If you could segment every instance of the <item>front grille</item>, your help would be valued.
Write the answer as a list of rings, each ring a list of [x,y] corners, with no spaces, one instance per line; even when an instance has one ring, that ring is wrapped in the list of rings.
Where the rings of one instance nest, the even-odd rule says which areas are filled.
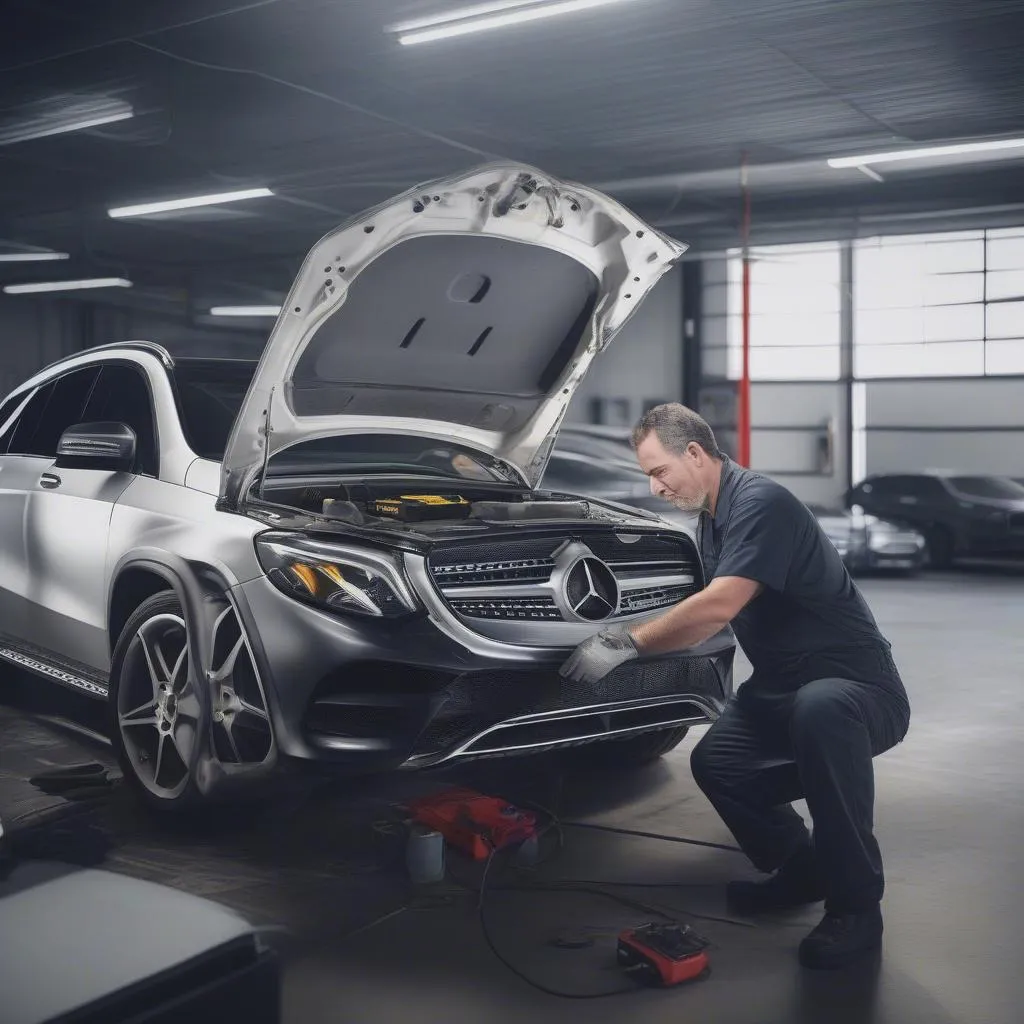
[[[449,602],[450,607],[459,614],[472,617],[495,619],[551,620],[562,621],[562,615],[552,598],[513,598],[483,600],[468,598],[452,598]]]
[[[624,664],[595,684],[576,683],[562,678],[555,667],[525,671],[496,670],[456,676],[440,695],[439,709],[416,742],[412,758],[429,759],[443,756],[488,729],[525,716],[548,714],[556,717],[566,713],[557,730],[566,742],[571,742],[573,728],[589,734],[594,725],[585,721],[594,715],[574,716],[582,709],[624,704],[636,713],[646,701],[656,704],[666,701],[679,704],[672,712],[674,718],[707,716],[701,705],[715,705],[725,699],[728,665],[708,658],[690,659],[671,657]],[[689,704],[686,697],[695,697],[699,703]]]
[[[548,579],[554,566],[554,561],[550,558],[536,558],[463,564],[439,565],[433,569],[434,577],[440,586],[463,585],[474,585],[495,582],[541,582]]]
[[[643,612],[671,606],[692,595],[697,589],[696,585],[673,587],[649,587],[636,590],[623,595],[620,602],[620,614],[637,614]]]
[[[433,549],[428,562],[431,577],[452,610],[468,619],[566,621],[565,599],[559,604],[554,578],[557,555],[567,542],[580,543],[612,570],[618,582],[620,595],[619,615],[631,615],[672,606],[702,588],[701,568],[692,541],[685,535],[612,531],[586,532],[570,538],[558,533],[504,540],[443,545]]]

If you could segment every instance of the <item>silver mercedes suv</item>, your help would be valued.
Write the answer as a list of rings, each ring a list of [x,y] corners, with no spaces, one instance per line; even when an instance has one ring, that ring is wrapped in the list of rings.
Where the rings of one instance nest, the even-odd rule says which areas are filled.
[[[732,690],[733,638],[728,632],[689,652],[626,664],[592,689],[563,681],[557,671],[574,646],[606,622],[633,622],[686,598],[705,585],[693,537],[650,512],[538,488],[563,413],[588,367],[683,249],[604,195],[519,166],[491,165],[402,194],[328,234],[307,255],[259,361],[175,358],[155,344],[132,342],[91,349],[42,369],[0,405],[0,658],[108,702],[111,738],[127,776],[156,807],[181,808],[262,779],[292,758],[357,773],[433,766],[463,759],[586,745],[623,765],[656,757],[677,744],[690,725],[715,719]]]

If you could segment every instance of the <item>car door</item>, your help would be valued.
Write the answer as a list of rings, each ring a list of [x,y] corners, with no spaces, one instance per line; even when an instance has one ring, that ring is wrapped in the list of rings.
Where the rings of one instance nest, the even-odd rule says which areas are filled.
[[[114,504],[135,477],[132,472],[54,466],[57,443],[64,430],[78,422],[119,421],[134,427],[138,438],[136,471],[155,473],[156,454],[151,401],[146,377],[140,369],[126,364],[105,364],[94,369],[84,394],[77,381],[66,401],[52,401],[34,437],[33,446],[44,462],[29,494],[25,512],[25,541],[31,589],[32,616],[26,632],[31,643],[67,660],[104,672],[109,669],[109,646],[106,627],[108,533]]]
[[[39,467],[32,461],[9,452],[11,441],[22,416],[35,417],[46,403],[48,392],[45,385],[10,399],[0,408],[0,642],[23,640],[27,611],[25,597],[28,586],[23,526],[25,506],[29,492],[38,477]]]

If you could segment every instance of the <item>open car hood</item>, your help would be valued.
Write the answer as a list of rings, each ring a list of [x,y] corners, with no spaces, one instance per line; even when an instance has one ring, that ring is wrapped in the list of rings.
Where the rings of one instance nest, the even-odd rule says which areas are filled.
[[[238,508],[270,458],[296,443],[344,433],[399,432],[459,441],[492,455],[515,468],[532,487],[539,482],[564,412],[595,355],[606,347],[654,285],[687,248],[651,228],[609,197],[586,187],[564,183],[526,166],[499,164],[419,186],[351,220],[324,237],[308,254],[278,317],[232,431],[222,464],[221,507]]]

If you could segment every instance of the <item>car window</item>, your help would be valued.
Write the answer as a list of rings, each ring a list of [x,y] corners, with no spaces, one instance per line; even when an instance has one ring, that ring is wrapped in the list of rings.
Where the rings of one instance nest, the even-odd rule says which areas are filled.
[[[17,415],[21,406],[26,402],[30,392],[22,392],[6,400],[0,407],[0,454],[7,454],[10,440],[17,425]]]
[[[964,477],[951,477],[949,482],[956,491],[965,496],[974,497],[1019,500],[1024,500],[1024,486],[1009,478],[995,477]]]
[[[182,427],[190,447],[200,457],[217,461],[222,460],[232,427],[252,380],[256,364],[247,362],[182,361],[174,368],[173,377]]]
[[[98,374],[98,367],[85,367],[63,375],[41,387],[24,409],[13,432],[8,450],[10,454],[37,456],[55,458],[60,437],[67,428],[81,421],[84,407]]]
[[[119,422],[128,425],[136,433],[137,445],[136,472],[147,475],[156,476],[159,470],[154,416],[150,388],[144,372],[133,366],[122,364],[104,365],[82,415],[82,422]]]

